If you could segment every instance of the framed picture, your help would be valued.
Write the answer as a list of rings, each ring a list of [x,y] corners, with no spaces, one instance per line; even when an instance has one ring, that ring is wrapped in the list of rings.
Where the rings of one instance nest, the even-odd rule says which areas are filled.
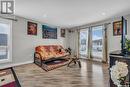
[[[117,22],[113,22],[113,35],[116,36],[123,34],[122,33],[122,21],[115,21]]]
[[[65,29],[61,29],[61,37],[65,37]]]
[[[30,35],[37,35],[37,23],[29,22],[28,20],[27,29],[27,34]]]
[[[57,39],[57,28],[53,28],[46,25],[42,25],[42,37],[45,39]]]

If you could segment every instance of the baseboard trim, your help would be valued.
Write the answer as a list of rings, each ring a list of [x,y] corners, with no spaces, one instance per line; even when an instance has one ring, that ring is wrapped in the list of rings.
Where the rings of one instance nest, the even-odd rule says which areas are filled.
[[[5,68],[17,66],[27,64],[35,62],[33,61],[28,61],[26,62],[18,63],[12,64],[8,64],[1,67],[0,68],[0,69],[4,69]]]

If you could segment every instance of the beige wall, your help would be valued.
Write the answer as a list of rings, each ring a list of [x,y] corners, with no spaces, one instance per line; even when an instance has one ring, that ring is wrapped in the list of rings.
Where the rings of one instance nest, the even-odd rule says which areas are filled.
[[[108,46],[109,52],[117,50],[120,50],[121,48],[121,42],[120,44],[121,40],[121,36],[113,36],[113,26],[114,25],[110,24],[108,27]],[[127,38],[130,39],[130,15],[126,15],[128,16],[124,16],[127,20]],[[117,21],[121,19],[122,18],[115,18],[111,20],[111,24],[112,22],[113,24],[113,21]]]
[[[58,39],[42,39],[42,23],[37,22],[35,23],[38,23],[38,32],[37,36],[29,35],[27,35],[27,21],[28,21],[30,20],[21,17],[17,17],[15,18],[19,20],[15,22],[14,20],[13,22],[13,26],[12,30],[13,34],[12,39],[13,40],[12,43],[13,46],[12,47],[13,53],[12,58],[12,62],[6,63],[4,63],[0,64],[0,68],[13,66],[16,65],[27,63],[33,62],[33,58],[34,48],[39,45],[44,45],[55,44],[59,44],[65,47],[66,47],[66,38],[64,38],[60,37],[60,28],[58,28]]]
[[[121,48],[121,42],[120,44],[121,39],[121,36],[113,36],[113,23],[114,21],[118,21],[121,20],[121,17],[116,17],[118,18],[112,18],[104,21],[98,22],[91,24],[87,24],[86,27],[98,25],[105,23],[110,23],[108,22],[112,23],[108,25],[108,33],[107,31],[108,37],[108,54],[113,51],[118,50],[122,49]],[[79,41],[75,39],[77,39],[77,34],[75,34],[75,31],[74,33],[70,33],[69,36],[71,37],[68,38],[69,44],[69,45],[72,49],[76,51],[78,47],[76,47],[78,42]],[[127,31],[128,35],[127,33],[127,38],[130,39],[130,14],[125,16],[124,16],[127,20]]]
[[[42,31],[41,27],[42,23],[37,22],[35,23],[38,23],[38,34],[37,36],[33,36],[27,35],[27,21],[29,21],[30,20],[20,17],[15,17],[19,20],[17,22],[13,22],[13,39],[12,37],[13,43],[13,51],[12,62],[0,64],[0,68],[12,66],[21,64],[33,62],[33,58],[34,48],[39,45],[57,44],[63,45],[66,49],[66,47],[71,47],[73,51],[74,52],[72,53],[77,52],[78,48],[77,46],[78,44],[78,36],[77,32],[71,33],[66,32],[66,38],[64,38],[60,37],[60,28],[58,28],[58,39],[42,39]],[[102,24],[102,23],[111,22],[111,23],[108,27],[108,53],[115,50],[120,50],[120,42],[121,36],[113,36],[113,24],[112,26],[113,21],[119,20],[122,18],[114,18],[104,21],[91,24],[86,25],[86,26]],[[128,23],[128,29],[127,27],[128,32],[127,36],[130,40],[130,15],[128,15],[124,17],[127,19]]]
[[[68,35],[67,40],[67,46],[71,48],[72,50],[72,54],[76,54],[74,53],[77,52],[78,48],[78,33],[79,32],[75,31],[70,33],[68,31],[68,33],[67,37]]]

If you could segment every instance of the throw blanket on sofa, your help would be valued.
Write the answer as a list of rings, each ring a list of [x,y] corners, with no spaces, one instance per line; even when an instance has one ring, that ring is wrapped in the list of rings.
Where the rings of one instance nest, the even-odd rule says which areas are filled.
[[[35,49],[34,62],[40,66],[45,70],[47,71],[53,69],[51,68],[52,66],[54,70],[54,68],[65,65],[68,63],[67,59],[65,59],[66,58],[65,57],[69,55],[69,53],[65,51],[65,49],[60,45],[44,45],[40,46],[37,46]],[[49,61],[51,60],[53,62],[53,65],[51,65],[51,67],[50,66],[49,64],[49,70],[47,67],[48,65],[44,62]],[[57,58],[60,59],[60,61],[62,61],[64,62],[61,62],[54,64],[54,62],[58,62],[59,60],[57,60]],[[65,60],[63,60],[63,58],[64,58]],[[61,59],[59,58],[62,58],[62,59]],[[51,64],[52,64],[52,63],[49,63]]]

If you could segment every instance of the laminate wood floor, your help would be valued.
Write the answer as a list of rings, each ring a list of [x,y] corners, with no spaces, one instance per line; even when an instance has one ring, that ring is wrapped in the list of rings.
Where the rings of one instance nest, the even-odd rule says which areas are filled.
[[[87,60],[83,60],[81,61],[82,67],[83,68],[79,68],[78,65],[74,66],[73,65],[70,67],[64,66],[48,72],[46,72],[42,69],[36,65],[32,63],[33,64],[28,64],[15,67],[14,68],[15,71],[17,75],[19,80],[22,87],[109,87],[109,80],[108,65],[96,62],[86,61]]]

